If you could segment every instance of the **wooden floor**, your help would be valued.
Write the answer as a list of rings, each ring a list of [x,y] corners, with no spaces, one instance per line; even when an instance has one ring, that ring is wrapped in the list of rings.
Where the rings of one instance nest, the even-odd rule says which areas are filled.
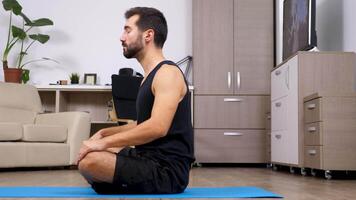
[[[299,200],[325,200],[329,199],[336,200],[356,199],[356,179],[346,180],[348,179],[337,179],[327,180],[322,177],[302,176],[298,174],[291,174],[287,171],[274,171],[269,168],[257,167],[206,167],[204,166],[192,168],[190,182],[189,186],[193,186],[197,187],[204,186],[212,186],[216,187],[225,186],[255,186],[264,188],[281,195],[286,199]],[[88,185],[82,177],[78,174],[77,170],[35,170],[31,171],[25,170],[14,171],[2,170],[0,173],[0,186],[86,186]]]

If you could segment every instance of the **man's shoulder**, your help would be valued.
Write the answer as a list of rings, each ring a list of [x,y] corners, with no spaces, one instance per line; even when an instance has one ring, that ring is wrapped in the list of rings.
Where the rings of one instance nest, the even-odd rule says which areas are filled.
[[[183,74],[177,66],[169,64],[165,64],[161,66],[161,67],[157,72],[154,78],[153,83],[153,90],[157,87],[162,87],[171,90],[171,91],[176,89],[180,91],[184,86],[185,85],[184,76]]]
[[[163,64],[160,68],[159,70],[158,68],[157,74],[158,76],[162,75],[167,76],[172,75],[176,76],[179,75],[183,75],[178,66],[177,66],[173,64]]]

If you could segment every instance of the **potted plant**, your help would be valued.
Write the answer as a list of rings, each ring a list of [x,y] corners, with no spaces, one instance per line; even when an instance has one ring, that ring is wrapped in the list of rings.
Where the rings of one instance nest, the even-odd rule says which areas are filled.
[[[43,44],[47,42],[51,38],[47,35],[39,34],[28,34],[30,30],[34,27],[46,26],[53,25],[53,23],[50,19],[46,18],[42,18],[35,20],[30,20],[22,11],[22,6],[15,0],[3,0],[2,2],[4,10],[9,12],[9,25],[7,38],[7,42],[2,57],[4,74],[6,82],[16,82],[20,83],[23,71],[23,67],[28,63],[47,59],[39,59],[25,63],[23,65],[23,59],[27,54],[27,52],[32,45],[37,41]],[[11,50],[18,41],[22,42],[20,52],[18,56],[18,60],[17,64],[15,68],[9,68],[8,63],[8,56]],[[22,19],[22,26],[18,27],[12,24],[13,15],[20,16]],[[25,47],[24,40],[28,39],[31,41],[29,45]]]
[[[79,79],[80,77],[78,73],[72,73],[70,76],[71,84],[79,84]]]

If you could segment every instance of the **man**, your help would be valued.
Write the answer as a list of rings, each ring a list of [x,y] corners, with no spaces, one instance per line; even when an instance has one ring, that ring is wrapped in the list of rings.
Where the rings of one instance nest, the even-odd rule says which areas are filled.
[[[162,48],[166,39],[168,30],[165,18],[161,12],[153,8],[135,7],[125,12],[126,22],[123,33],[120,39],[123,47],[123,53],[126,58],[136,58],[143,68],[145,76],[140,88],[137,99],[137,122],[121,126],[103,129],[94,134],[89,140],[83,142],[78,158],[78,167],[81,173],[98,193],[178,193],[184,191],[189,181],[189,172],[191,164],[194,160],[193,151],[193,134],[190,115],[190,100],[187,84],[181,71],[173,62],[165,60],[162,52]],[[128,146],[135,146],[134,149]]]

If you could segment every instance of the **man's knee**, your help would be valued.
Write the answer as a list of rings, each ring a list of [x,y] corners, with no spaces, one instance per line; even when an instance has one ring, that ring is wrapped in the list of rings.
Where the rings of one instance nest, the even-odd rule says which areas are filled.
[[[100,157],[100,153],[96,152],[90,152],[79,162],[78,167],[79,171],[81,172],[85,172],[90,171],[94,169],[98,163],[98,161]]]

